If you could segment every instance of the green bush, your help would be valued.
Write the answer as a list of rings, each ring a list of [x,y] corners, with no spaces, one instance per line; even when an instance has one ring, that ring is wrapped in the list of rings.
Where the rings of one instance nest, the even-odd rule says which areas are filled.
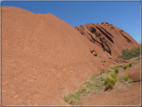
[[[128,83],[133,83],[134,81],[133,80],[129,80]]]
[[[130,63],[129,62],[128,67],[131,67],[133,65]]]
[[[108,73],[112,71],[108,69],[106,72]]]
[[[112,83],[108,83],[105,87],[105,90],[110,90],[108,89],[112,90],[113,88],[113,84]]]
[[[77,102],[73,99],[74,98],[70,99],[69,104],[75,104]]]
[[[113,66],[109,67],[112,69],[115,67]]]
[[[106,72],[103,70],[100,72],[100,75]]]
[[[65,95],[64,100],[66,102],[70,101],[69,100],[69,97],[66,97]]]
[[[118,74],[119,72],[119,70],[117,69],[115,69],[115,73]]]
[[[104,81],[105,86],[105,90],[112,89],[115,84],[116,84],[117,80],[117,74],[115,73],[108,75],[105,76]]]
[[[95,79],[96,75],[95,75],[91,77],[90,80]]]
[[[84,86],[81,86],[81,92],[85,92],[87,89],[86,85],[82,85]]]
[[[112,83],[114,86],[117,81],[117,75],[114,73],[110,75],[106,75],[104,79],[104,84],[107,85],[108,83]]]
[[[125,64],[124,69],[127,69],[128,67],[128,65],[126,65]]]
[[[118,74],[114,73],[112,74],[111,75],[111,76],[114,80],[115,81],[114,84],[114,86],[117,81],[117,75]]]
[[[126,73],[124,73],[123,76],[124,80],[127,81],[128,81],[128,80],[130,77],[130,75]]]
[[[80,100],[81,92],[80,90],[76,91],[75,93],[71,93],[67,96],[64,97],[64,101],[68,102],[70,104],[74,105],[75,104]]]
[[[139,48],[134,48],[130,50],[126,49],[124,49],[120,52],[123,54],[117,57],[117,58],[121,58],[127,60],[131,59],[132,58],[140,56],[140,52],[142,52],[142,47],[137,47]],[[140,50],[140,48],[141,48],[141,49]]]

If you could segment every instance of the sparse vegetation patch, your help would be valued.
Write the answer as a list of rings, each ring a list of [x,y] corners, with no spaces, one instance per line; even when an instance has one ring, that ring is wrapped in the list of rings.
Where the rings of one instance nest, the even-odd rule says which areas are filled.
[[[68,102],[70,104],[75,105],[80,99],[81,91],[79,89],[78,91],[74,93],[70,93],[69,95],[64,97],[64,101]]]
[[[130,77],[130,75],[126,73],[124,73],[123,76],[124,80],[127,81],[128,81],[128,80]]]
[[[121,70],[118,68],[122,68],[122,69],[126,67],[126,69],[136,63],[136,62],[131,62],[132,63],[118,65],[112,66],[111,65],[111,69],[105,70],[107,71],[103,70],[100,73],[93,76],[87,81],[83,83],[80,87],[81,88],[74,93],[71,93],[68,95],[64,97],[64,101],[68,102],[69,104],[74,105],[78,104],[78,102],[82,99],[88,98],[86,97],[90,95],[93,93],[101,93],[101,92],[109,90],[110,92],[116,85],[116,87],[121,84],[123,86],[127,86],[129,84],[133,83],[133,80],[130,79],[130,75],[126,73],[125,73],[121,75],[117,75],[119,74],[119,70]],[[138,62],[137,60],[137,64]]]
[[[109,68],[106,72],[108,72],[106,73],[112,72]]]
[[[100,75],[106,72],[104,71],[106,70],[102,70],[100,73]]]

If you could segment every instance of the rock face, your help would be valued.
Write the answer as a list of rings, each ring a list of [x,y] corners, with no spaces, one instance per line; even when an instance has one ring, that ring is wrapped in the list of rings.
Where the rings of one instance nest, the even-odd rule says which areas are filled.
[[[101,48],[105,51],[109,53],[111,56],[116,57],[121,54],[121,50],[127,48],[129,49],[134,48],[139,46],[139,45],[129,34],[115,26],[107,22],[104,22],[100,24],[98,23],[99,24],[95,24],[89,23],[91,24],[81,25],[79,28],[78,26],[74,28],[76,29],[84,36],[93,43],[100,47]]]
[[[80,29],[80,32],[62,20],[51,14],[35,14],[23,9],[12,7],[2,7],[2,104],[5,105],[69,105],[63,100],[64,96],[78,89],[81,84],[95,74],[99,73],[103,69],[107,69],[113,64],[121,63],[126,61],[120,59],[110,58],[108,52],[113,55],[118,54],[122,48],[119,43],[123,46],[131,48],[137,46],[136,42],[131,38],[127,36],[123,37],[119,37],[115,36],[110,32],[108,32],[101,28],[101,26],[105,26],[105,24],[99,24],[97,29],[97,26],[93,24],[88,25],[81,28],[77,27],[77,29]],[[91,32],[95,33],[98,38],[100,37],[100,40],[92,36],[96,36]],[[121,43],[121,39],[126,41],[123,43]],[[104,46],[104,48],[107,52],[103,50],[101,46]],[[80,34],[81,30],[84,36]],[[107,23],[105,28],[109,29],[109,27],[107,28]],[[126,33],[121,32],[122,35]],[[97,30],[100,28],[102,30]],[[89,39],[87,41],[86,37]],[[129,43],[126,42],[129,40]],[[88,41],[91,40],[92,42]]]

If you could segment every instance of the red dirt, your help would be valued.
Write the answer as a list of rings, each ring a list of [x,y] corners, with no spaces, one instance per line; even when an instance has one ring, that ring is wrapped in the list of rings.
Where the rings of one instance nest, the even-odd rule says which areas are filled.
[[[84,37],[76,30],[71,26],[57,17],[51,14],[35,14],[23,9],[12,7],[2,7],[2,104],[5,105],[68,105],[63,99],[63,97],[71,92],[73,92],[79,88],[80,84],[95,74],[100,72],[103,69],[108,69],[110,65],[114,64],[128,62],[123,60],[115,58],[115,54],[113,58],[109,58],[110,56],[107,52],[102,50],[99,46],[89,41]],[[96,54],[101,56],[100,57],[94,56],[89,50],[95,50]],[[132,48],[136,45],[130,43]]]
[[[125,89],[113,89],[113,90],[109,92],[109,91],[104,92],[100,94],[98,93],[93,94],[91,98],[92,99],[82,100],[81,100],[79,105],[140,105],[141,102],[140,101],[142,96],[141,95],[140,90],[141,92],[140,87],[140,83],[142,86],[142,84],[139,80],[139,82],[135,82],[134,84],[130,86]],[[141,76],[139,75],[135,75],[134,71],[135,72],[140,73],[140,63],[132,67],[125,70],[121,71],[121,73],[127,72],[127,73],[132,75],[130,76],[133,76],[132,80],[134,78],[138,78]]]

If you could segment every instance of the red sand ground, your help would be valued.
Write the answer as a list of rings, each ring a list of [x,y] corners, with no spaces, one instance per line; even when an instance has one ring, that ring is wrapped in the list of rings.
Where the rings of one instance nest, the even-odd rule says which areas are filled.
[[[68,105],[63,99],[63,97],[71,92],[73,92],[79,88],[80,84],[95,74],[99,72],[103,69],[108,69],[110,65],[119,63],[128,62],[120,59],[115,59],[115,55],[110,59],[110,55],[99,46],[93,43],[88,40],[83,36],[74,28],[65,22],[61,20],[57,17],[51,14],[35,14],[30,12],[23,9],[12,7],[2,7],[2,104],[5,105]],[[89,50],[96,50],[97,55],[100,55],[100,57],[94,56]],[[130,45],[134,48],[134,43]]]

